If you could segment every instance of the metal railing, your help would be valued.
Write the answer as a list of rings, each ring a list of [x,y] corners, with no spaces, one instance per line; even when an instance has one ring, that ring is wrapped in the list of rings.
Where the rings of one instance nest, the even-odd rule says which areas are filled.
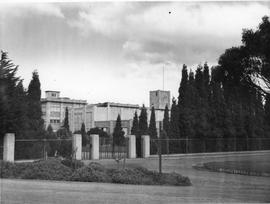
[[[121,145],[117,145],[113,144],[113,139],[111,138],[100,138],[100,142],[99,153],[100,159],[117,159],[126,158],[127,156],[127,139],[125,139]]]
[[[73,152],[72,151],[72,140],[71,138],[59,139],[16,139],[15,142],[15,160],[23,160],[46,159],[49,157],[56,157],[60,156],[65,157],[72,157]]]
[[[222,138],[218,139],[212,138],[203,138],[199,139],[161,139],[161,148],[162,154],[166,154],[189,153],[195,153],[216,152],[239,151],[265,150],[270,150],[270,138]],[[157,154],[158,150],[158,139],[150,139],[150,154]]]

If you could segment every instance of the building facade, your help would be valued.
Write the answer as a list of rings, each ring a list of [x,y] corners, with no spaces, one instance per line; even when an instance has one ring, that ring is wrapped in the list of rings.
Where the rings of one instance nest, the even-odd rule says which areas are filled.
[[[47,128],[50,123],[54,130],[59,129],[63,122],[65,115],[65,107],[68,107],[69,113],[69,121],[70,129],[72,132],[80,130],[83,122],[88,132],[92,128],[97,127],[101,128],[109,134],[112,134],[115,126],[118,114],[120,115],[122,123],[122,127],[125,134],[130,134],[132,126],[134,115],[136,111],[139,117],[142,108],[141,106],[132,104],[126,104],[109,102],[94,104],[87,104],[85,100],[74,100],[66,98],[60,98],[60,92],[46,91],[46,98],[42,100],[42,105],[43,115],[45,122]],[[166,105],[170,106],[170,92],[157,90],[158,91],[150,91],[150,103],[152,106],[147,108],[148,124],[150,123],[151,107],[154,106],[155,108],[155,113],[158,131],[160,127],[161,127],[164,115],[164,110]]]
[[[42,112],[42,116],[44,120],[45,127],[46,129],[50,123],[54,131],[58,130],[63,124],[63,123],[65,116],[65,111],[66,107],[68,108],[69,112],[69,123],[71,130],[73,129],[74,119],[73,113],[75,108],[85,108],[87,104],[87,100],[78,100],[72,99],[65,97],[60,97],[60,92],[58,91],[45,91],[45,98],[42,98],[41,101]]]

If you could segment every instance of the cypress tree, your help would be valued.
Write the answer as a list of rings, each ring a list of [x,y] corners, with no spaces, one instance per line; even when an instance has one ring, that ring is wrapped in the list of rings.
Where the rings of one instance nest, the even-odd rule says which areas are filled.
[[[207,106],[207,102],[208,96],[207,98],[206,83],[207,79],[204,78],[204,74],[202,68],[203,67],[199,65],[196,71],[195,80],[195,85],[198,95],[196,102],[195,124],[196,138],[201,140],[199,141],[202,142],[202,145],[197,145],[197,147],[198,147],[196,151],[206,151],[206,138],[208,134],[208,129]]]
[[[121,118],[119,114],[118,115],[116,122],[116,125],[114,129],[113,136],[113,144],[119,146],[123,145],[125,141],[124,135],[124,131],[122,129],[121,122]]]
[[[170,134],[170,138],[172,138],[176,139],[180,137],[179,124],[179,114],[178,107],[176,101],[176,100],[174,97],[172,100],[171,112],[170,127],[171,129]]]
[[[139,132],[140,136],[142,135],[146,135],[148,132],[147,114],[147,111],[144,105],[143,104],[139,118]]]
[[[139,134],[139,122],[137,112],[136,110],[133,118],[133,123],[131,131],[131,134],[136,136],[136,138]]]
[[[151,111],[150,122],[148,131],[151,139],[157,139],[157,132],[156,123],[155,114],[155,110],[154,106],[152,106]]]
[[[41,104],[40,99],[41,101],[41,93],[39,77],[39,76],[36,70],[32,74],[32,79],[29,84],[27,93],[28,107],[28,111],[29,129],[29,133],[28,133],[32,138],[39,137],[43,137],[44,135],[44,122],[42,118]]]
[[[178,99],[178,118],[179,122],[178,123],[179,129],[179,133],[181,136],[183,138],[187,136],[187,132],[186,129],[187,129],[186,125],[188,110],[187,112],[187,107],[189,102],[187,99],[189,93],[188,92],[188,77],[187,66],[185,65],[183,65],[181,83],[180,81],[180,86],[178,90],[179,94]]]
[[[169,116],[169,112],[168,105],[166,105],[165,108],[164,112],[163,125],[163,129],[166,133],[167,137],[170,137],[170,125]]]
[[[178,98],[178,105],[183,104],[184,104],[185,98],[187,93],[188,79],[188,74],[187,67],[184,63],[182,70],[182,76],[179,89],[178,90],[179,95]]]
[[[64,128],[69,132],[70,131],[69,126],[69,114],[67,106],[65,109],[65,116],[64,120],[63,127]]]
[[[26,93],[23,87],[22,80],[18,83],[18,84],[15,90],[14,95],[14,99],[12,104],[12,108],[14,113],[13,123],[15,131],[16,137],[19,138],[24,138],[26,129],[28,129],[28,125],[27,108]]]
[[[84,121],[81,126],[81,130],[80,131],[82,138],[82,146],[86,146],[87,142],[87,136]]]

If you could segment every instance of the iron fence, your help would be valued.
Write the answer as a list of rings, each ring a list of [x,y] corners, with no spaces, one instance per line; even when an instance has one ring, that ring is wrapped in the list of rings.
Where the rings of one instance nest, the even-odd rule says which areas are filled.
[[[161,139],[161,150],[162,154],[168,154],[191,153],[196,153],[215,152],[238,151],[243,151],[266,150],[270,150],[270,138],[222,138],[218,139],[210,138],[204,138],[200,139]],[[150,154],[158,154],[158,139],[150,139]]]
[[[86,146],[82,147],[82,160],[90,160],[91,158],[91,150],[92,144],[87,144]]]
[[[29,160],[42,159],[46,159],[49,157],[57,157],[61,156],[62,157],[71,158],[73,154],[72,149],[72,140],[71,138],[59,139],[61,138],[57,139],[16,139],[15,142],[15,160]]]
[[[128,149],[127,144],[127,139],[123,140],[120,144],[114,144],[113,139],[111,138],[100,138],[100,142],[99,153],[100,159],[119,159],[126,158],[127,156]]]

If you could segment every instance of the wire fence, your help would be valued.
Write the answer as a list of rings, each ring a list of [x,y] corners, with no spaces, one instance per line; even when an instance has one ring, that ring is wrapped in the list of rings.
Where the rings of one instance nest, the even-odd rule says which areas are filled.
[[[243,151],[266,150],[270,150],[270,138],[230,138],[222,139],[207,138],[205,139],[161,139],[161,148],[162,154],[167,154],[190,153],[194,153],[215,152],[238,151]],[[150,154],[158,154],[158,139],[150,139]]]
[[[72,140],[71,138],[59,139],[61,138],[57,139],[19,139],[15,140],[15,160],[29,160],[42,159],[46,159],[49,157],[60,157],[71,158],[73,154],[72,149]]]
[[[128,153],[127,146],[127,138],[120,144],[114,144],[113,139],[111,138],[100,138],[100,142],[99,153],[100,159],[117,159],[126,158],[127,156],[127,151]]]

